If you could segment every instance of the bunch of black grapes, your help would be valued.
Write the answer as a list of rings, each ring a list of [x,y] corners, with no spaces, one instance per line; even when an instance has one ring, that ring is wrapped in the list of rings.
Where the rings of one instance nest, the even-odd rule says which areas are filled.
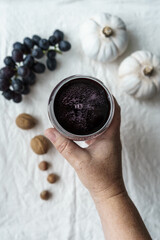
[[[52,71],[56,69],[57,62],[56,61],[56,54],[64,52],[70,50],[71,45],[68,41],[64,41],[64,33],[59,30],[55,30],[52,36],[49,37],[49,39],[43,39],[37,35],[33,35],[33,38],[25,37],[23,43],[17,42],[14,43],[13,46],[12,56],[8,56],[3,60],[6,66],[0,69],[0,91],[2,91],[2,95],[8,100],[12,100],[16,103],[22,102],[22,95],[27,95],[30,91],[30,86],[34,84],[36,80],[36,74],[44,73],[46,68],[44,64],[37,60],[40,59],[45,55],[47,56],[46,64],[48,69]]]

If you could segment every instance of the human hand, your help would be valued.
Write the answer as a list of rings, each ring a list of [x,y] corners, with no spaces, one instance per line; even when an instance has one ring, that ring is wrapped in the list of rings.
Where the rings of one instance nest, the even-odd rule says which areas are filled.
[[[48,137],[55,147],[72,166],[77,173],[81,181],[91,194],[94,200],[96,201],[104,196],[108,198],[118,194],[122,191],[124,191],[124,187],[122,175],[121,162],[121,152],[120,129],[120,108],[115,100],[115,114],[112,122],[108,130],[101,135],[96,138],[86,141],[89,146],[86,148],[82,148],[72,141],[66,138],[59,133],[56,129],[52,128],[47,129],[45,132],[46,137]]]
[[[123,182],[121,162],[121,152],[120,129],[120,108],[115,100],[116,109],[114,117],[109,129],[101,135],[94,139],[86,141],[89,146],[86,148],[82,148],[72,141],[62,136],[57,130],[52,128],[45,131],[45,135],[49,138],[56,148],[68,161],[74,168],[83,184],[89,191],[95,202],[102,224],[106,239],[145,239],[152,240],[136,208],[128,195]]]

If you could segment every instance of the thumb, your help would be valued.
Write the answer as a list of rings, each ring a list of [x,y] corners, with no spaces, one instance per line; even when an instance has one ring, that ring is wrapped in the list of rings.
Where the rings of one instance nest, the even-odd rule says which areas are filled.
[[[72,166],[72,167],[76,168],[80,163],[82,161],[86,158],[88,158],[88,154],[87,150],[82,148],[75,143],[71,140],[68,139],[63,136],[54,128],[50,128],[46,130],[45,131],[45,136],[52,142],[55,147],[59,152]]]

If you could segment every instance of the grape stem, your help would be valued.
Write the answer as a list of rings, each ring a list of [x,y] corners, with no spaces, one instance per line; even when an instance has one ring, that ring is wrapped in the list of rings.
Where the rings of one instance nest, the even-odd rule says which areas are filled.
[[[58,53],[61,54],[63,53],[58,49],[57,50],[56,46],[54,50]]]
[[[53,48],[49,48],[48,50],[43,50],[44,55],[45,54],[50,50],[54,50],[56,52],[60,54],[62,54],[62,50],[61,52],[56,46],[52,49]]]

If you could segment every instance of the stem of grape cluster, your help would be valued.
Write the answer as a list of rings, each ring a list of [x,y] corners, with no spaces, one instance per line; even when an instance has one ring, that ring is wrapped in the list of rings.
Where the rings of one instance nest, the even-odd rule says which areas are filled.
[[[57,53],[62,54],[62,53],[55,45],[54,48],[50,48],[47,50],[43,50],[43,53],[46,54],[47,54],[49,50],[53,50]]]

